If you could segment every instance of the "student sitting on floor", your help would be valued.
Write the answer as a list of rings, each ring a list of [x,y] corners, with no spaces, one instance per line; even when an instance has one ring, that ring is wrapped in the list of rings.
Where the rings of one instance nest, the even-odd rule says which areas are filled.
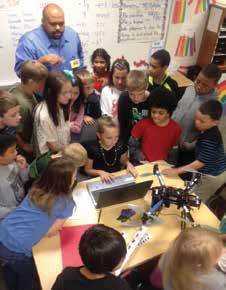
[[[129,142],[129,151],[130,151],[132,160],[136,162],[147,160],[147,161],[166,160],[170,149],[174,148],[178,145],[179,139],[181,133],[181,129],[179,125],[174,121],[170,117],[175,107],[175,102],[173,102],[174,96],[166,89],[162,87],[159,87],[152,92],[149,113],[149,117],[142,120],[136,123],[132,130],[131,135]]]
[[[125,92],[120,95],[118,103],[118,119],[120,126],[120,137],[126,145],[131,135],[131,131],[134,125],[139,121],[148,116],[149,108],[150,107],[149,102],[149,98],[150,94],[147,90],[147,77],[145,73],[141,71],[137,70],[131,70],[127,77],[127,87],[128,91]]]
[[[21,118],[20,112],[20,108],[19,103],[15,97],[11,94],[5,91],[0,90],[0,134],[8,134],[12,135],[16,137],[16,131],[18,126],[19,126]]]
[[[170,56],[169,52],[163,49],[157,51],[152,54],[150,59],[148,71],[148,91],[151,92],[158,87],[161,86],[174,93],[175,95],[176,101],[176,105],[179,100],[181,96],[180,95],[178,86],[176,81],[169,76],[166,72],[167,69],[170,63]]]
[[[28,170],[25,158],[17,154],[16,145],[16,137],[6,134],[0,134],[0,220],[2,219],[15,209],[23,199],[25,195],[24,185],[28,180]]]
[[[62,227],[67,218],[71,216],[75,205],[72,196],[72,187],[76,178],[77,168],[72,160],[61,157],[51,161],[42,175],[33,185],[29,193],[20,205],[0,223],[0,259],[3,263],[3,275],[9,290],[29,290],[33,289],[33,279],[35,272],[35,267],[32,255],[32,247],[40,241],[44,237],[50,237],[57,234]]]
[[[226,156],[224,152],[224,148],[221,134],[218,128],[219,121],[221,117],[223,110],[222,106],[220,102],[216,100],[210,100],[202,104],[196,114],[195,124],[200,133],[199,134],[196,145],[196,160],[189,164],[184,166],[173,169],[167,169],[163,171],[164,174],[169,175],[177,175],[185,173],[187,169],[192,169],[197,170],[202,173],[200,181],[195,191],[199,194],[205,203],[225,182],[226,178]]]
[[[195,155],[195,144],[199,133],[195,125],[195,115],[200,105],[209,100],[213,99],[217,99],[218,93],[215,88],[221,76],[221,72],[219,68],[214,64],[210,64],[201,70],[194,83],[194,86],[189,86],[186,90],[183,96],[179,102],[177,107],[172,116],[172,119],[179,123],[182,129],[182,135],[181,133],[179,148],[180,146],[179,155],[179,165],[183,165],[190,162],[194,161]]]
[[[222,254],[223,248],[223,244],[218,234],[213,231],[200,228],[190,228],[181,232],[170,248],[161,258],[159,263],[159,267],[162,273],[164,290],[215,290],[222,290],[226,289],[226,279],[224,274],[217,269],[217,263]]]
[[[112,118],[108,116],[103,116],[97,120],[97,129],[96,133],[99,140],[84,143],[84,147],[86,148],[88,155],[88,161],[84,169],[86,174],[93,176],[100,176],[101,180],[107,182],[111,181],[114,176],[112,173],[121,170],[123,165],[133,176],[137,177],[137,173],[134,167],[129,161],[128,153],[128,149],[119,139],[119,129],[118,125],[114,122]]]
[[[71,267],[65,268],[61,274],[57,278],[51,290],[61,290],[65,289],[70,290],[86,290],[90,289],[95,290],[129,290],[130,288],[126,282],[113,274],[116,269],[120,267],[126,255],[126,244],[124,239],[121,234],[112,228],[100,224],[91,227],[85,232],[81,238],[79,246],[79,252],[84,266],[79,268]]]

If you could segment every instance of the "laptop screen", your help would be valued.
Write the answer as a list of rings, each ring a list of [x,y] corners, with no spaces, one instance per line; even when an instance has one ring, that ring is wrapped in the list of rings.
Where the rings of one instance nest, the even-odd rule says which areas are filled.
[[[96,192],[89,191],[90,194],[95,207],[98,208],[102,208],[108,206],[134,200],[137,199],[143,198],[146,194],[147,192],[150,188],[153,182],[152,180],[148,180],[150,181],[145,181],[143,182],[123,185],[117,188],[108,188],[103,190],[95,191]]]

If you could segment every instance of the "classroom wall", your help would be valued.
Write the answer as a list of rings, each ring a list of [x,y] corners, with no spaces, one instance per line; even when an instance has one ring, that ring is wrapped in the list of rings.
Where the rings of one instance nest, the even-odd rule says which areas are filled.
[[[175,0],[172,8],[171,15],[166,42],[166,49],[169,50],[172,57],[172,62],[178,66],[190,66],[196,64],[197,59],[199,50],[206,21],[208,15],[208,11],[197,14],[195,14],[196,0],[189,6],[187,3],[186,7],[184,23],[177,24],[173,24],[172,22],[174,11]],[[196,50],[193,55],[189,56],[175,56],[176,51],[180,37],[184,35],[192,37],[193,33],[195,33]]]
[[[170,22],[169,20],[169,24],[166,42],[166,49],[169,50],[172,57],[172,62],[178,66],[183,66],[187,67],[188,66],[195,65],[197,60],[202,39],[203,32],[205,27],[208,15],[208,8],[205,12],[199,11],[196,15],[196,7],[198,2],[200,1],[196,0],[189,0],[185,1],[186,3],[186,8],[184,22],[179,24],[174,24],[172,23],[174,12],[175,4],[176,0],[173,0]],[[175,56],[175,54],[180,36],[184,35],[191,36],[193,35],[194,32],[195,34],[196,50],[193,55],[189,56]],[[226,5],[226,0],[219,0],[215,3]],[[189,2],[193,2],[189,5],[188,4]],[[211,0],[208,2],[213,3]],[[200,2],[205,2],[203,1]]]
[[[172,23],[173,18],[174,14],[174,11],[176,0],[172,0],[171,6],[170,16],[168,30],[165,45],[166,49],[169,50],[172,57],[172,69],[175,70],[179,66],[185,66],[185,67],[196,64],[197,56],[198,58],[198,53],[200,46],[203,32],[208,14],[208,11],[204,12],[200,12],[196,14],[195,13],[196,6],[199,0],[183,0],[186,4],[185,18],[183,23],[175,24]],[[185,34],[189,36],[190,35],[192,36],[193,33],[195,33],[195,40],[196,44],[194,53],[192,55],[184,56],[175,56],[175,53],[178,43],[180,37]],[[226,5],[226,0],[220,0],[216,2]],[[66,14],[66,22],[68,23],[71,17]],[[76,27],[80,33],[83,40],[83,35],[85,31],[80,32],[78,27]],[[147,43],[142,43],[145,48],[144,50],[147,51]],[[86,45],[84,49],[86,53],[87,51]],[[188,5],[189,2],[192,2],[192,4]],[[114,10],[117,8],[115,5]],[[58,3],[58,0],[54,1]],[[151,46],[150,42],[148,46]],[[118,0],[114,2],[115,4]],[[104,1],[107,3],[109,1]],[[133,49],[129,51],[134,51]],[[113,3],[113,1],[110,2]]]

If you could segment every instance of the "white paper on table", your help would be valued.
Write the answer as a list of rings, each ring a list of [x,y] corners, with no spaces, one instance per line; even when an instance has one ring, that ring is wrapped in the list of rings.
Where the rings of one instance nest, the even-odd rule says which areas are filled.
[[[210,11],[210,13],[207,26],[207,30],[217,33],[218,31],[219,26],[221,19],[223,11],[224,10],[214,7],[212,7]]]
[[[69,218],[74,219],[78,219],[87,218],[87,216],[96,215],[96,210],[93,204],[87,189],[80,188],[80,189],[75,190],[73,193],[73,198],[76,204],[76,207],[74,211],[73,210],[73,215]]]

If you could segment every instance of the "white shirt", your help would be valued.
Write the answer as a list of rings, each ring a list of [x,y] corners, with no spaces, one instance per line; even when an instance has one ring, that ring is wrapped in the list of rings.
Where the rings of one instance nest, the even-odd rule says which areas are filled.
[[[41,102],[38,106],[35,112],[34,125],[34,147],[36,155],[39,155],[49,151],[49,147],[47,146],[47,142],[55,144],[60,147],[64,147],[70,143],[70,121],[65,121],[64,116],[63,109],[60,109],[59,114],[59,125],[56,127],[53,121],[49,114],[46,102]]]
[[[110,116],[114,119],[117,120],[118,112],[118,101],[119,97],[122,92],[114,87],[106,86],[102,89],[100,100],[100,104],[102,113],[102,115],[106,115]]]

